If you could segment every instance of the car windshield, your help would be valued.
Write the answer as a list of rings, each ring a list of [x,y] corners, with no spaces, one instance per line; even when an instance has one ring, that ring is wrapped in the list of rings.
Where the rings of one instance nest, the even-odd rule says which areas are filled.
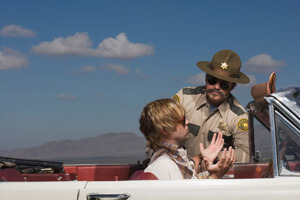
[[[253,119],[254,137],[254,153],[255,153],[254,157],[257,162],[268,162],[272,157],[271,135],[269,130],[264,126],[255,118]]]
[[[276,135],[277,157],[278,163],[279,175],[295,175],[300,176],[300,130],[287,120],[280,112],[276,111],[275,112],[275,120],[276,128],[275,126]]]

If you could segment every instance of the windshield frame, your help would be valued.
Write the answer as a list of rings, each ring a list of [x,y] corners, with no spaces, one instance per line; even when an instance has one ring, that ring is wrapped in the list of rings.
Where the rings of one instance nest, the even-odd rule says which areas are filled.
[[[282,104],[279,100],[272,96],[270,96],[265,98],[266,100],[269,104],[270,127],[270,129],[272,137],[272,142],[273,162],[273,167],[274,177],[278,177],[280,176],[280,172],[278,156],[279,152],[278,153],[277,139],[278,135],[277,134],[276,127],[276,123],[275,116],[276,112],[280,113],[285,119],[287,123],[289,123],[299,130],[300,128],[300,122],[299,118],[295,115],[295,113],[290,111],[286,106]],[[297,137],[299,137],[298,134]]]

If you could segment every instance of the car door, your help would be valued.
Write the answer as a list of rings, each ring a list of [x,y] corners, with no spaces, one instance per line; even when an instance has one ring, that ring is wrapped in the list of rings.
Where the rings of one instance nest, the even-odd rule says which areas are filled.
[[[208,199],[213,200],[234,200],[247,199],[264,200],[269,199],[273,200],[292,199],[299,199],[300,185],[299,178],[291,177],[285,177],[281,178],[249,179],[224,179],[190,180],[174,180],[170,181],[158,180],[136,181],[120,181],[98,182],[88,182],[85,189],[80,190],[79,200],[119,199],[138,200],[181,200],[185,199],[190,200]]]
[[[67,181],[65,182],[54,181],[50,182],[0,182],[0,199],[3,200],[21,200],[19,199],[26,200],[77,200],[79,191],[85,187],[86,183],[85,181]]]

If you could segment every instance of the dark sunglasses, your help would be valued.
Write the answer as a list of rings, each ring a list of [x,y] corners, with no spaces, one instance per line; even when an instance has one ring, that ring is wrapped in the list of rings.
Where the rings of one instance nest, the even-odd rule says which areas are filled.
[[[213,85],[214,85],[218,82],[219,82],[221,89],[225,91],[229,89],[229,83],[225,81],[223,81],[212,76],[208,75],[206,78],[208,84]]]
[[[185,114],[182,119],[177,120],[178,122],[181,121],[184,128],[186,125],[186,119]]]

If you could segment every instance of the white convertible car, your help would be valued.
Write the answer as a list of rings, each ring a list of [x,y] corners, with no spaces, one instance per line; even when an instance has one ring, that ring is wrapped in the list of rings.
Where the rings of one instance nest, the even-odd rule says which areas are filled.
[[[7,200],[82,200],[121,199],[138,200],[142,199],[171,200],[215,199],[220,200],[269,199],[276,200],[291,199],[300,200],[300,87],[289,87],[280,91],[274,92],[268,83],[262,84],[266,87],[259,87],[260,84],[252,88],[255,101],[250,102],[247,106],[249,113],[249,123],[251,159],[250,163],[236,163],[223,179],[162,181],[144,172],[142,164],[128,165],[63,165],[62,163],[33,160],[26,160],[0,157],[0,162],[7,167],[2,166],[0,170],[0,200]],[[265,155],[266,150],[258,149],[256,144],[262,141],[256,140],[260,134],[267,134],[270,140],[269,159]],[[43,171],[45,173],[33,173],[29,170]],[[10,163],[16,164],[10,167]]]

